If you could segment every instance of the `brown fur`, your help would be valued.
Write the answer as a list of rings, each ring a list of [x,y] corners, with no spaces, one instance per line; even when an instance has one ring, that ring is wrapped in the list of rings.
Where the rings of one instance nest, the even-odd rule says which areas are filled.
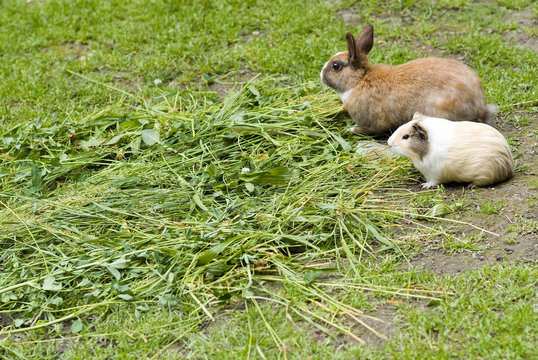
[[[341,93],[352,90],[343,104],[358,128],[353,131],[374,135],[388,133],[411,120],[416,111],[428,116],[444,118],[456,121],[471,121],[484,122],[493,116],[487,107],[480,79],[473,70],[462,63],[451,59],[433,58],[421,58],[396,66],[369,63],[366,52],[361,52],[358,48],[369,49],[365,39],[370,39],[371,26],[367,26],[358,37],[353,48],[348,35],[348,51],[333,56],[322,72],[323,82]],[[343,70],[334,71],[330,65],[338,60],[344,64]],[[350,56],[350,51],[356,51],[354,57]]]
[[[410,150],[416,155],[418,160],[422,161],[424,157],[428,154],[430,146],[427,133],[420,125],[418,122],[417,124],[412,127],[412,131],[409,132],[409,138]]]

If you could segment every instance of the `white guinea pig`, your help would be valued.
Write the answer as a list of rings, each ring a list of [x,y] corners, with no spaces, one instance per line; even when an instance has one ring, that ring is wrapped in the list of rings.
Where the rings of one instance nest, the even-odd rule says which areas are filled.
[[[470,183],[470,187],[479,186],[484,186],[503,181],[513,176],[513,159],[507,142],[500,132],[487,124],[465,121],[457,122],[439,118],[429,117],[416,113],[411,121],[399,127],[388,139],[388,144],[395,153],[409,157],[413,162],[415,166],[425,177],[427,182],[421,185],[424,189],[443,183],[451,182]]]

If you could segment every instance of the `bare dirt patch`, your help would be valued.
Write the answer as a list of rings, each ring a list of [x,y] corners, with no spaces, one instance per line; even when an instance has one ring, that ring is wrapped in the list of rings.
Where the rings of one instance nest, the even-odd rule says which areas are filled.
[[[518,30],[509,30],[503,33],[503,35],[509,42],[518,44],[523,47],[529,48],[538,53],[538,38],[536,30],[538,26],[538,18],[535,17],[531,11],[519,11],[513,10],[510,14],[511,19],[518,24],[519,28]]]
[[[504,31],[502,34],[508,43],[515,43],[525,48],[529,48],[538,53],[538,35],[536,30],[538,27],[538,19],[531,11],[511,10],[508,13],[507,18],[517,24],[517,29]],[[408,14],[402,11],[389,11],[382,14],[371,14],[375,19],[376,25],[387,26],[395,28],[405,26],[413,26],[414,18]],[[337,11],[337,19],[343,21],[346,26],[351,29],[356,28],[360,28],[366,24],[364,18],[361,18],[362,13],[360,8],[348,8]],[[416,41],[415,45],[418,50],[426,56],[430,56],[447,57],[463,61],[465,57],[463,53],[447,53],[429,45]],[[440,34],[440,41],[446,41],[446,34]],[[381,46],[384,42],[381,38],[375,41]],[[446,9],[445,12],[457,10],[451,9]],[[340,2],[335,1],[336,5]]]
[[[218,79],[208,85],[209,90],[218,93],[219,96],[223,98],[225,97],[233,91],[239,89],[246,83],[256,76],[255,72],[247,66],[246,66],[236,74],[228,78]]]
[[[381,348],[385,343],[389,339],[396,334],[399,330],[395,320],[397,312],[397,307],[392,304],[386,303],[376,307],[375,311],[366,314],[372,318],[360,318],[364,323],[372,329],[384,337],[381,337],[377,335],[369,329],[361,325],[355,325],[353,328],[353,333],[363,340],[364,340],[366,345]]]
[[[114,83],[124,89],[132,93],[140,92],[144,84],[144,80],[143,76],[131,74],[125,71],[119,71],[114,76]]]
[[[49,47],[43,50],[47,52],[52,51],[65,55],[69,59],[74,60],[72,59],[85,60],[90,53],[90,46],[87,44],[71,42],[63,42],[61,44]]]
[[[177,79],[167,82],[168,87],[184,90],[188,88],[197,90],[214,92],[219,95],[219,97],[223,98],[227,97],[230,93],[237,91],[242,88],[244,84],[255,78],[256,74],[250,67],[246,66],[238,72],[223,75],[213,76],[205,74],[198,79],[188,84],[183,83]]]

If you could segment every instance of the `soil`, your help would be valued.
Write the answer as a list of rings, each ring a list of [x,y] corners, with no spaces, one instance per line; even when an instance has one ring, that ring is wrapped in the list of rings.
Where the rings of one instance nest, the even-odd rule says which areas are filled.
[[[538,52],[538,36],[531,36],[525,31],[520,31],[508,30],[503,33],[503,35],[508,41],[512,43],[516,43],[523,47],[530,48],[537,52]],[[520,11],[512,10],[510,15],[513,21],[525,29],[536,29],[538,26],[538,20],[531,12],[525,11]]]
[[[218,93],[219,96],[223,98],[227,96],[231,92],[242,87],[246,83],[255,77],[255,73],[247,66],[246,66],[236,74],[231,82],[224,79],[219,79],[209,84],[208,85],[209,90]]]
[[[482,250],[461,252],[447,251],[443,246],[444,239],[440,238],[432,243],[423,244],[424,248],[420,253],[411,258],[409,262],[402,265],[402,269],[415,268],[429,270],[442,274],[457,274],[465,271],[478,269],[484,266],[498,262],[520,262],[536,264],[538,256],[538,122],[536,113],[517,113],[508,118],[499,118],[495,127],[516,146],[514,152],[516,172],[514,177],[506,182],[489,187],[470,189],[460,184],[445,184],[445,199],[453,199],[452,202],[463,200],[468,203],[465,210],[452,214],[446,217],[463,223],[455,232],[460,238],[465,237],[479,236],[481,240],[476,244]],[[373,152],[378,156],[390,155],[383,140],[375,141],[358,141],[357,153]],[[532,119],[529,124],[517,126],[509,119],[528,118]],[[480,210],[487,203],[503,206],[497,211]],[[422,191],[419,183],[410,187],[416,192]],[[482,231],[477,228],[486,230],[491,233]]]

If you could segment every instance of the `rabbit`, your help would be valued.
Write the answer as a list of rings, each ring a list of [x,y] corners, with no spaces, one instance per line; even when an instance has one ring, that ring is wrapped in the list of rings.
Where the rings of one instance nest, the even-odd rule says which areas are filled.
[[[320,75],[323,83],[339,92],[344,106],[356,124],[349,130],[355,134],[378,135],[386,135],[411,119],[416,111],[426,115],[439,117],[457,121],[472,121],[492,123],[497,109],[497,105],[486,105],[480,78],[471,68],[456,60],[430,57],[417,59],[398,66],[379,64],[374,65],[368,61],[367,56],[373,45],[373,25],[369,23],[355,39],[351,33],[346,33],[348,51],[334,54],[324,66]]]
[[[483,123],[464,121],[452,121],[445,119],[426,116],[416,112],[411,121],[399,127],[388,139],[388,143],[393,152],[410,158],[415,166],[424,176],[427,182],[422,184],[422,188],[430,188],[439,184],[449,182],[470,183],[470,187],[485,186],[504,181],[512,177],[514,168],[513,159],[507,142],[501,133],[491,126]]]

